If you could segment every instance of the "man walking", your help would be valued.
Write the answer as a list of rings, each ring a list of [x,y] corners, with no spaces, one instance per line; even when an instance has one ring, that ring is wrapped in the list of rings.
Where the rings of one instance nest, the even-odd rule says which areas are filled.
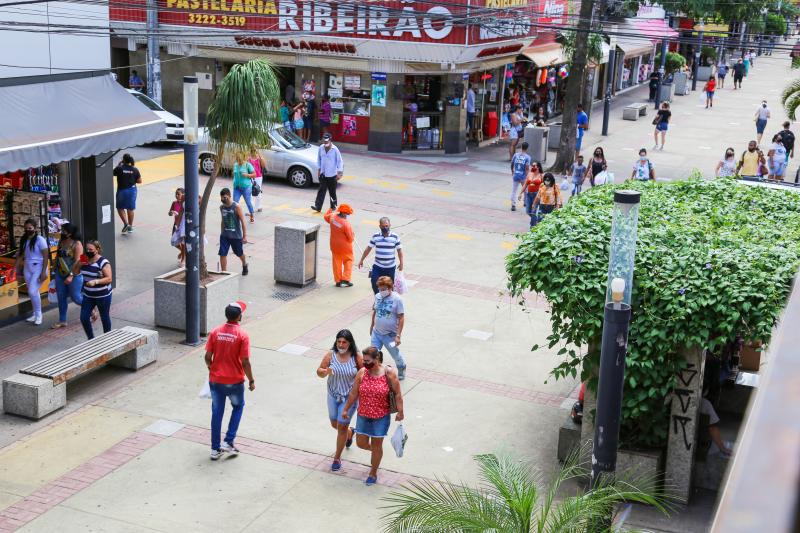
[[[577,104],[577,120],[576,143],[576,156],[580,155],[581,148],[582,144],[582,140],[586,129],[588,129],[589,119],[588,115],[584,112],[582,104]]]
[[[371,283],[374,295],[378,293],[378,289],[377,280],[382,276],[387,276],[394,282],[395,272],[396,269],[403,271],[404,261],[404,256],[401,242],[397,234],[390,231],[391,227],[390,221],[388,217],[382,217],[379,222],[380,232],[373,235],[368,246],[364,251],[358,265],[359,269],[363,267],[364,261],[374,247],[375,249],[375,260],[370,273]]]
[[[137,184],[141,184],[142,180],[139,170],[135,166],[134,158],[129,154],[125,153],[119,165],[114,169],[113,174],[117,180],[117,190],[115,200],[118,214],[123,224],[121,234],[133,233],[134,213],[136,208],[137,192]]]
[[[244,381],[246,376],[250,391],[255,390],[255,383],[250,362],[250,342],[248,334],[239,325],[247,305],[240,300],[227,305],[225,309],[226,323],[216,328],[209,334],[205,350],[205,363],[209,370],[209,385],[212,402],[211,435],[211,460],[217,460],[225,453],[238,454],[239,450],[235,447],[234,442],[245,405],[244,394]],[[224,441],[221,443],[221,427],[227,398],[231,400],[232,411]]]
[[[733,74],[734,90],[741,89],[741,85],[743,78],[745,74],[745,66],[742,59],[738,59],[733,68]]]
[[[520,151],[515,154],[512,158],[510,166],[513,180],[511,196],[511,211],[516,211],[517,192],[519,187],[523,184],[527,177],[530,170],[531,162],[531,157],[526,153],[529,146],[527,142],[523,142]]]
[[[728,65],[721,61],[717,68],[717,76],[719,87],[720,89],[724,88],[724,84],[726,76],[728,71]]]
[[[319,186],[316,198],[315,204],[310,207],[314,210],[320,212],[325,199],[326,189],[330,197],[330,208],[335,211],[337,204],[336,187],[343,174],[343,161],[339,149],[333,145],[331,134],[325,133],[322,137],[323,144],[319,147],[318,156]]]
[[[786,150],[786,162],[788,167],[789,159],[794,157],[794,153],[795,137],[794,133],[789,129],[791,125],[790,121],[786,121],[782,124],[783,128],[779,133],[781,137],[783,145]]]
[[[242,264],[242,276],[248,275],[249,271],[245,256],[243,252],[243,244],[247,243],[246,234],[246,226],[243,211],[239,204],[233,202],[230,189],[224,188],[220,191],[221,199],[221,203],[220,207],[221,215],[221,228],[219,252],[220,264],[221,271],[227,271],[227,256],[230,249],[233,249],[234,254],[239,258]]]
[[[348,204],[339,205],[338,213],[331,209],[326,212],[323,219],[330,224],[330,246],[332,254],[332,263],[334,279],[337,287],[353,287],[351,280],[352,274],[354,231],[346,217],[354,213]]]
[[[756,141],[751,140],[748,144],[748,148],[741,156],[736,168],[736,174],[743,177],[760,178],[762,177],[762,168],[766,163],[761,150],[758,150]]]
[[[397,366],[399,380],[404,380],[406,372],[406,363],[399,349],[401,342],[401,336],[404,326],[404,307],[402,299],[393,289],[393,280],[387,276],[382,276],[377,280],[379,292],[375,297],[370,328],[371,345],[380,350],[384,348],[389,352]]]

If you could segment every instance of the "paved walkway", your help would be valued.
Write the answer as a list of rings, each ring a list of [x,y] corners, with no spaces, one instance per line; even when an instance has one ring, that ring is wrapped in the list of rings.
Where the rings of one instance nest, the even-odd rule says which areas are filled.
[[[359,344],[367,344],[371,295],[365,271],[355,274],[353,289],[335,289],[329,268],[328,227],[308,207],[315,193],[275,181],[265,185],[264,211],[249,228],[250,243],[246,248],[252,274],[240,280],[240,294],[249,304],[245,325],[252,337],[257,390],[248,394],[240,435],[241,457],[213,463],[208,460],[209,402],[196,397],[206,375],[200,350],[181,345],[182,333],[162,329],[159,362],[137,373],[105,368],[69,385],[67,407],[38,422],[0,415],[0,531],[42,531],[57,527],[65,531],[217,531],[222,522],[229,531],[377,531],[381,514],[379,498],[409,479],[444,476],[470,483],[477,482],[473,454],[506,449],[530,461],[548,477],[558,468],[555,458],[557,431],[576,395],[576,381],[546,381],[560,347],[530,351],[532,344],[542,344],[550,330],[546,303],[532,295],[523,309],[505,295],[504,257],[515,245],[516,233],[528,229],[525,214],[508,212],[509,178],[502,145],[455,156],[384,156],[360,152],[345,153],[346,173],[339,195],[357,210],[351,221],[363,247],[382,216],[389,215],[404,244],[412,289],[405,298],[408,311],[403,349],[409,362],[408,379],[403,383],[409,438],[406,456],[398,460],[387,445],[378,487],[363,486],[368,455],[357,448],[346,452],[344,469],[336,475],[328,471],[335,435],[326,421],[325,385],[313,372],[337,330],[351,327]],[[785,57],[762,58],[740,92],[723,91],[713,111],[697,108],[697,96],[675,97],[673,126],[664,151],[652,155],[660,176],[677,180],[696,167],[710,174],[719,154],[730,144],[740,149],[754,135],[751,116],[763,96],[770,101],[774,117],[767,131],[780,130],[777,96],[789,73]],[[147,184],[141,188],[136,234],[117,237],[117,280],[112,311],[114,325],[153,327],[153,278],[178,266],[169,239],[168,205],[181,181],[175,155],[143,162]],[[288,219],[322,222],[318,282],[302,291],[273,284],[273,225]],[[48,330],[57,317],[51,308],[39,329],[21,321],[4,328],[0,341],[0,377],[11,375],[23,366],[83,340],[74,306],[66,329]],[[619,98],[607,140],[599,136],[601,114],[596,112],[586,151],[602,141],[618,179],[624,175],[640,146],[652,146],[650,119],[623,123],[619,108],[626,99],[641,99],[638,93]],[[699,499],[701,504],[655,526],[664,531],[704,531],[713,499]],[[654,525],[653,516],[639,510],[632,520]],[[211,231],[208,258],[213,267],[217,236]],[[218,228],[218,213],[212,201],[208,228]]]

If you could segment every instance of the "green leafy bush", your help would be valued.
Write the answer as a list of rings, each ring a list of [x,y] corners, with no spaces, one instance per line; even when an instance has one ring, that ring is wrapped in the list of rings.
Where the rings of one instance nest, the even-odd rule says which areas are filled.
[[[665,74],[670,74],[679,71],[686,63],[686,59],[680,54],[673,52],[668,52],[666,56],[665,70]],[[659,52],[655,59],[655,65],[660,65],[661,57]]]
[[[800,193],[743,185],[728,177],[706,182],[696,175],[688,180],[668,183],[630,182],[615,187],[642,191],[632,305],[632,315],[623,404],[622,441],[629,446],[659,446],[665,443],[668,427],[667,401],[682,361],[677,355],[682,347],[705,347],[716,351],[740,334],[746,340],[769,340],[771,331],[783,308],[800,261]],[[550,372],[556,379],[568,376],[590,379],[590,387],[597,385],[593,377],[598,365],[609,251],[614,186],[601,186],[575,197],[528,233],[521,236],[518,248],[506,258],[510,289],[517,298],[526,290],[542,294],[549,300],[552,333],[548,338],[550,347],[560,346],[565,359]],[[592,354],[587,347],[597,347]]]

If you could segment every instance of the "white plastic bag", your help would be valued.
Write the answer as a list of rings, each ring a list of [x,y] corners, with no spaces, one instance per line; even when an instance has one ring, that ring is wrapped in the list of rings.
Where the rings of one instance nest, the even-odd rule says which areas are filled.
[[[569,179],[565,177],[561,183],[559,188],[563,191],[567,191],[571,188],[571,184]]]
[[[608,175],[607,171],[603,171],[594,176],[594,182],[595,186],[602,185],[606,184],[608,181]]]
[[[209,382],[206,380],[203,385],[198,395],[198,398],[203,399],[211,399],[211,395],[210,386]]]
[[[57,290],[56,289],[55,281],[53,278],[50,282],[48,289],[48,299],[49,303],[53,304],[57,304],[58,302]]]
[[[403,272],[398,270],[395,274],[394,284],[394,288],[398,294],[402,295],[408,292],[408,286],[404,276]]]
[[[403,457],[404,449],[408,436],[406,432],[402,423],[399,423],[396,428],[391,438],[391,443],[396,453],[397,457]]]

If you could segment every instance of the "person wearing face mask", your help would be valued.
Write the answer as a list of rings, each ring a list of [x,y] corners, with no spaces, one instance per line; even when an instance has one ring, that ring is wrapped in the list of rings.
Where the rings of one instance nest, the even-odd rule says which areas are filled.
[[[331,470],[338,471],[341,467],[341,457],[343,450],[351,446],[355,429],[348,426],[348,421],[356,407],[354,403],[347,412],[347,417],[343,418],[344,406],[352,390],[356,375],[363,366],[362,355],[358,350],[352,334],[349,329],[343,329],[337,333],[333,348],[325,354],[316,372],[319,378],[327,378],[327,402],[329,418],[332,427],[337,431],[336,448]]]
[[[727,148],[723,159],[719,161],[715,169],[715,175],[718,177],[730,177],[736,175],[736,168],[735,153],[733,147]]]
[[[397,234],[390,231],[391,227],[390,221],[388,217],[382,217],[379,222],[380,232],[374,234],[363,253],[358,265],[359,270],[363,267],[364,261],[374,247],[375,249],[375,260],[370,272],[370,275],[373,293],[377,294],[378,290],[378,286],[377,282],[380,277],[387,276],[393,281],[395,277],[395,269],[403,271],[404,263],[404,256],[401,242]]]
[[[319,187],[315,202],[310,208],[320,213],[325,199],[326,190],[330,198],[330,208],[335,211],[337,204],[336,188],[338,181],[343,177],[343,160],[340,151],[332,142],[332,135],[326,132],[322,137],[323,144],[319,147],[317,160],[319,177]]]
[[[49,248],[45,238],[37,233],[37,223],[35,219],[29,217],[24,224],[24,233],[21,238],[17,252],[15,265],[18,274],[24,278],[30,300],[32,305],[33,313],[27,320],[35,325],[42,325],[42,315],[40,286],[46,280],[49,266]]]
[[[332,263],[334,279],[337,287],[353,287],[351,280],[352,274],[354,233],[350,224],[347,220],[348,216],[353,214],[352,208],[347,204],[341,204],[337,213],[329,209],[324,216],[324,220],[329,223],[331,232],[330,237],[330,246],[332,254]]]
[[[377,280],[379,291],[375,298],[370,328],[371,344],[379,350],[385,347],[392,357],[397,367],[399,379],[404,380],[406,372],[406,363],[399,349],[401,342],[401,335],[404,328],[404,306],[401,296],[393,290],[393,280],[387,276],[383,276]]]
[[[400,423],[404,418],[404,407],[401,387],[396,372],[390,367],[383,365],[383,353],[371,345],[363,351],[363,368],[357,373],[351,392],[343,409],[342,418],[347,421],[350,417],[349,410],[358,401],[358,414],[355,432],[357,447],[371,452],[371,467],[365,483],[370,486],[377,482],[377,473],[383,454],[383,441],[388,433],[390,422],[390,413],[389,390],[394,393],[397,412],[395,420]]]
[[[756,126],[757,138],[756,142],[758,147],[760,146],[761,140],[769,118],[771,118],[771,112],[767,105],[767,101],[762,101],[761,105],[757,108],[754,118]]]
[[[81,307],[83,299],[82,294],[83,278],[80,272],[80,264],[79,259],[85,252],[76,226],[68,222],[63,224],[60,229],[60,238],[56,255],[54,272],[56,291],[58,301],[59,319],[51,328],[55,329],[67,326],[68,301],[70,297],[74,303]]]
[[[597,147],[594,152],[593,157],[590,162],[589,169],[589,176],[590,184],[593,188],[595,185],[595,178],[600,174],[607,171],[607,162],[605,158],[603,148],[601,147]]]
[[[768,179],[771,181],[783,181],[787,164],[786,163],[786,148],[784,147],[782,138],[780,134],[773,135],[772,143],[767,155],[769,172]]]
[[[656,180],[654,166],[647,156],[647,152],[645,148],[639,150],[639,159],[634,163],[631,178],[641,181]]]
[[[559,187],[555,184],[555,178],[552,173],[548,172],[544,174],[543,183],[539,190],[532,207],[532,211],[535,216],[539,208],[537,219],[533,220],[534,216],[532,216],[531,227],[536,224],[547,214],[551,213],[556,209],[561,208],[563,204]]]
[[[104,334],[111,331],[111,322],[110,311],[112,295],[112,270],[110,262],[101,255],[102,248],[99,242],[95,240],[86,243],[85,250],[86,262],[81,265],[81,274],[84,280],[83,289],[83,299],[81,309],[80,319],[88,339],[94,338],[94,334],[91,317],[95,307],[99,313]]]
[[[756,141],[751,140],[748,144],[748,149],[743,152],[737,164],[736,170],[736,174],[743,177],[757,178],[761,178],[763,174],[763,168],[766,164],[763,154],[757,147]]]

